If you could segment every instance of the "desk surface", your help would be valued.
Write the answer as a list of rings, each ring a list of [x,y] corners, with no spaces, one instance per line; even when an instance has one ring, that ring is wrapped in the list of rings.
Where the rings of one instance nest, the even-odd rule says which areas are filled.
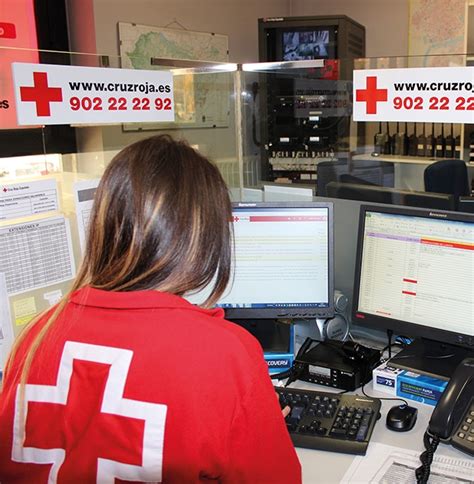
[[[302,466],[303,484],[335,484],[340,482],[353,460],[356,456],[309,449],[295,448]],[[418,408],[418,417],[414,428],[410,431],[401,433],[388,430],[385,425],[386,415],[390,408],[400,402],[382,400],[381,416],[376,425],[368,448],[369,452],[371,443],[376,442],[420,452],[424,451],[423,437],[434,407],[418,403],[414,401],[409,401],[410,405]],[[460,458],[469,459],[467,455],[445,444],[440,444],[435,455],[443,455]],[[289,386],[291,387],[323,391],[329,391],[333,390],[326,387],[302,382],[297,382]],[[384,398],[390,397],[390,395],[373,391],[369,383],[364,389],[369,395]],[[359,390],[355,393],[362,394]]]

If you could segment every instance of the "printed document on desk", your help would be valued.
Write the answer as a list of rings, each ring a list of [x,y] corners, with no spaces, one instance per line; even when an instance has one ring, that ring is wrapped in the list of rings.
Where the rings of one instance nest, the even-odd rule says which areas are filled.
[[[341,482],[345,484],[416,484],[415,469],[421,465],[419,458],[421,452],[404,449],[374,442],[369,448],[366,456],[355,458]],[[474,461],[469,459],[448,457],[435,454],[431,467],[430,484],[474,484]]]

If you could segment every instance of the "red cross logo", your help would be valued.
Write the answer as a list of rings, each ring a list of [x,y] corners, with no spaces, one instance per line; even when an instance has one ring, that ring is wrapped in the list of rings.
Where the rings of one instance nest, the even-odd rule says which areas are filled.
[[[20,96],[22,101],[31,102],[36,102],[36,110],[37,116],[50,116],[50,102],[62,102],[62,89],[58,87],[49,87],[48,84],[47,73],[43,72],[34,72],[33,75],[34,86],[30,87],[20,87]]]
[[[356,89],[356,101],[362,101],[366,102],[366,114],[377,114],[377,102],[382,101],[387,101],[388,97],[388,89],[377,89],[377,76],[368,76],[366,80],[366,89]]]
[[[4,191],[6,193],[8,190],[5,186],[3,189],[3,193]]]
[[[18,462],[40,464],[52,464],[49,471],[48,483],[69,482],[80,476],[82,482],[114,483],[116,478],[127,481],[162,482],[163,441],[167,406],[123,398],[123,394],[133,353],[129,350],[67,341],[61,357],[56,386],[26,384],[25,389],[25,401],[23,413],[20,407],[20,387],[16,396],[12,459]]]

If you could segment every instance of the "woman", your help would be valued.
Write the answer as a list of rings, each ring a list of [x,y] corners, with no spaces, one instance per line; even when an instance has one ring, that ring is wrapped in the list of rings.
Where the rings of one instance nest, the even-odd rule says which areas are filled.
[[[70,293],[51,311],[35,320],[17,341],[6,369],[0,404],[0,482],[5,483],[88,482],[111,483],[124,481],[185,483],[212,480],[231,483],[300,483],[301,469],[291,444],[259,345],[246,331],[224,320],[222,310],[197,308],[182,298],[184,294],[213,286],[204,307],[212,307],[222,294],[229,280],[231,253],[230,203],[225,183],[214,166],[186,144],[162,135],[137,142],[121,151],[107,167],[97,191],[89,232],[87,251]]]

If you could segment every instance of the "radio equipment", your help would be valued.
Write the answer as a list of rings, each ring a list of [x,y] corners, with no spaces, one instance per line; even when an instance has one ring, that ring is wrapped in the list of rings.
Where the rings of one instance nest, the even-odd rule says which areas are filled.
[[[350,341],[345,342],[333,340],[327,340],[320,342],[307,338],[295,358],[292,381],[296,379],[350,391],[358,388],[372,379],[372,370],[380,364],[381,352]]]

